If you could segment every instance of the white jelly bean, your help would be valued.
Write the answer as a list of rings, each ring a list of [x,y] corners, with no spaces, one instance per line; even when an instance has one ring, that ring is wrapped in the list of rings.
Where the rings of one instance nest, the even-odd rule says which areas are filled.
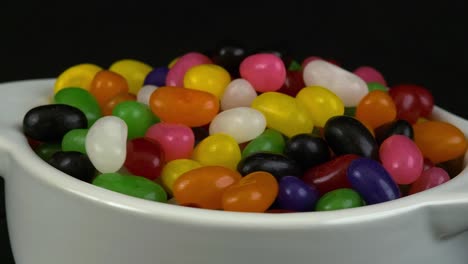
[[[118,117],[112,116],[106,116],[97,120],[90,128],[87,134],[85,144],[87,154],[90,160],[98,171],[102,173],[108,173],[117,172],[123,165],[126,158],[126,145],[128,130],[126,123]]]
[[[304,81],[307,86],[314,86],[316,85],[324,87],[335,93],[343,102],[346,107],[357,106],[360,100],[368,93],[368,89],[366,83],[356,75],[333,64],[322,60],[316,60],[307,64],[303,71],[303,77]]]
[[[221,110],[225,110],[238,107],[247,107],[251,105],[251,102],[256,98],[257,94],[252,85],[245,79],[240,78],[234,80],[229,83],[225,90],[221,100]]]
[[[137,101],[147,105],[149,105],[150,96],[158,87],[154,85],[144,85],[139,91],[137,95]]]
[[[260,135],[266,129],[266,120],[263,114],[258,110],[248,107],[237,107],[219,113],[212,121],[209,128],[210,135],[221,133],[227,134],[231,136],[239,143],[243,143],[253,139]]]

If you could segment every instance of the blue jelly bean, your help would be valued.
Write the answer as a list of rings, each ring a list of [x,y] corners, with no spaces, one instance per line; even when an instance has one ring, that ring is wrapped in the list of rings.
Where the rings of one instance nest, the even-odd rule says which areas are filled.
[[[393,180],[390,175],[380,163],[370,158],[359,158],[352,161],[347,170],[347,177],[353,189],[360,194],[367,204],[375,204],[396,199],[401,197],[401,194],[397,184]]]
[[[290,210],[300,212],[309,211],[313,211],[318,200],[320,195],[317,189],[307,184],[299,178],[292,176],[286,176],[281,178],[279,182],[279,190],[277,198],[277,205],[282,209]]]
[[[164,66],[160,67],[158,67],[149,72],[145,78],[144,83],[144,85],[154,85],[160,87],[160,86],[164,86],[166,82],[166,78],[168,71],[169,73],[169,68]]]

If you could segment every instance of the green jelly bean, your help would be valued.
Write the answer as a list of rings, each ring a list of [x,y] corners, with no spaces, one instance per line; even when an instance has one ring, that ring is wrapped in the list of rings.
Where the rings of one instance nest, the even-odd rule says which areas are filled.
[[[351,189],[345,188],[340,188],[342,189],[337,189],[329,192],[323,195],[319,200],[316,205],[316,211],[327,211],[345,209],[350,208],[359,207],[364,205],[363,201],[360,195],[355,191]]]
[[[75,87],[70,87],[61,90],[55,94],[54,98],[54,102],[58,104],[64,104],[68,105],[73,106],[79,109],[85,114],[88,121],[88,128],[92,126],[96,120],[102,117],[102,112],[100,107],[97,101],[93,95],[88,91],[84,89]]]
[[[263,133],[254,139],[246,145],[242,152],[242,159],[252,154],[260,152],[270,152],[279,154],[283,153],[285,146],[285,140],[282,134],[276,130],[270,129],[266,129]]]
[[[345,107],[344,111],[344,115],[348,116],[355,117],[356,109],[356,107]]]
[[[84,154],[88,154],[86,152],[85,143],[87,134],[89,129],[73,129],[65,134],[62,140],[62,150],[65,151],[75,151],[80,152]]]
[[[298,71],[302,70],[301,64],[300,64],[295,60],[293,60],[290,64],[288,68],[289,71]]]
[[[52,143],[41,143],[35,150],[35,152],[39,157],[45,161],[48,161],[52,156],[55,153],[62,150],[61,146],[60,144]]]
[[[145,104],[135,101],[126,101],[120,103],[116,105],[112,112],[112,115],[119,117],[124,120],[128,127],[128,140],[144,136],[148,128],[153,125],[160,122],[160,119],[154,115],[149,107]]]
[[[106,189],[131,196],[144,199],[149,200],[160,202],[167,202],[167,194],[164,190],[162,186],[146,178],[138,176],[132,175],[125,175],[118,173],[105,173],[97,176],[92,182],[92,184]]]
[[[368,84],[367,82],[368,91],[370,92],[376,90],[380,90],[386,92],[389,90],[387,87],[379,83],[375,82],[369,82]]]

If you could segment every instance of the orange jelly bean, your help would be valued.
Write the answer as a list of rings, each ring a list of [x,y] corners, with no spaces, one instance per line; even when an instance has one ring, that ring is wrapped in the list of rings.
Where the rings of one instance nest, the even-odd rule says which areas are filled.
[[[95,75],[92,81],[90,89],[90,93],[95,97],[101,107],[102,107],[110,100],[120,94],[128,93],[129,89],[128,84],[125,78],[119,74],[111,71],[106,70],[102,70]]]
[[[223,204],[223,209],[226,211],[251,212],[265,212],[272,204],[277,196],[279,187],[277,181],[273,175],[267,172],[259,171],[248,174],[239,181],[228,187],[223,194],[222,200]]]
[[[115,106],[120,103],[126,101],[136,101],[136,95],[128,93],[122,93],[124,94],[120,94],[114,97],[105,103],[102,107],[102,111],[104,116],[112,115],[112,112]]]
[[[185,173],[178,177],[173,186],[173,193],[177,203],[183,206],[211,209],[222,209],[222,196],[224,191],[230,186],[238,181],[242,178],[241,174],[236,171],[220,166],[203,166],[205,167],[196,168]]]
[[[448,161],[456,158],[464,154],[467,149],[467,141],[462,131],[455,126],[449,123],[441,121],[427,121],[425,122],[413,124],[414,136],[415,142],[421,151],[423,155],[434,163],[438,163]]]
[[[207,92],[177,87],[160,87],[153,92],[150,98],[150,107],[154,114],[159,117],[162,121],[170,123],[176,123],[183,124],[190,127],[196,127],[206,125],[216,116],[219,110],[219,99],[214,95]]]
[[[369,125],[373,129],[379,126],[392,121],[396,118],[397,114],[397,110],[392,98],[389,94],[383,91],[379,90],[375,90],[370,92],[361,99],[356,109],[356,118],[361,121]]]

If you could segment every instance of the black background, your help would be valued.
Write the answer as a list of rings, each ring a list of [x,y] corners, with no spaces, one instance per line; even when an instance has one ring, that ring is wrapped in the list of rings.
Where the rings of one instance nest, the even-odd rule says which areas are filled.
[[[423,85],[433,93],[437,105],[468,119],[468,97],[464,95],[468,87],[468,74],[467,11],[464,1],[389,1],[385,3],[354,1],[296,1],[267,1],[247,2],[219,1],[203,5],[198,1],[156,1],[150,2],[128,1],[123,5],[110,0],[91,3],[83,1],[31,2],[3,0],[0,6],[0,82],[49,77],[55,77],[71,65],[87,62],[94,63],[106,68],[114,61],[125,58],[131,58],[143,61],[155,67],[168,64],[173,58],[190,51],[204,52],[213,48],[222,41],[234,40],[247,48],[277,49],[299,61],[310,55],[314,55],[337,60],[346,69],[351,71],[362,65],[373,66],[383,74],[390,86],[403,82]],[[0,263],[5,264],[13,263],[7,237],[4,207],[0,211]],[[0,204],[4,193],[0,191]]]

